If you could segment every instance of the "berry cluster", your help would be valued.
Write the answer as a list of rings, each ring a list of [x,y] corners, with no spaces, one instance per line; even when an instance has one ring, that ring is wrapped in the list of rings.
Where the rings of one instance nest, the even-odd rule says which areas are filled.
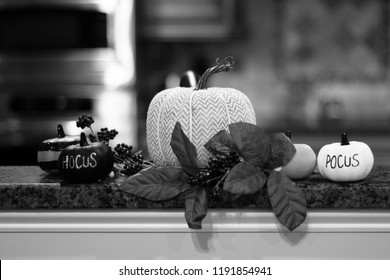
[[[206,184],[209,180],[211,181],[219,176],[223,175],[239,162],[240,162],[240,157],[238,153],[231,149],[227,155],[216,154],[212,154],[208,161],[208,164],[205,169],[201,171],[195,175],[189,178],[188,183],[192,185],[199,185]]]
[[[132,154],[132,151],[133,147],[123,143],[119,144],[117,144],[114,149],[115,154],[116,153],[119,158],[123,159],[130,158]]]
[[[94,133],[91,126],[94,122],[94,118],[90,115],[86,114],[82,114],[78,117],[78,121],[76,121],[76,125],[82,129],[86,128],[87,127],[91,130],[91,134],[88,135],[89,138],[91,142],[96,142],[98,141],[107,144],[109,143],[109,141],[114,139],[118,133],[118,131],[114,129],[110,130],[107,129],[109,128],[103,128],[98,132],[97,133],[97,137]]]
[[[142,170],[144,166],[144,159],[142,154],[141,151],[139,151],[135,153],[131,152],[133,151],[133,147],[129,145],[122,143],[116,145],[113,150],[115,162],[120,164],[121,173],[130,176],[135,174]]]
[[[234,150],[230,150],[229,154],[225,155],[215,154],[210,157],[208,161],[208,167],[211,173],[215,175],[225,173],[235,165],[240,162],[240,158],[239,154],[235,151]]]
[[[135,162],[136,163],[143,164],[143,155],[139,152],[135,153],[133,156],[132,154],[131,160]]]
[[[110,139],[111,140],[115,138],[115,137],[118,133],[118,131],[114,129],[108,130],[108,128],[100,128],[102,129],[98,132],[97,133],[98,141],[103,142],[104,142],[108,143]]]
[[[200,185],[205,184],[210,177],[210,173],[207,171],[201,171],[195,175],[190,177],[188,181],[189,184],[192,185]]]
[[[92,123],[94,123],[94,120],[92,116],[91,115],[83,114],[79,116],[78,121],[76,121],[76,125],[82,129],[84,129],[86,127],[91,127]]]
[[[133,147],[126,144],[122,143],[116,145],[112,150],[114,157],[114,161],[118,164],[117,167],[123,174],[131,176],[137,173],[144,168],[144,165],[151,164],[149,161],[144,162],[143,156],[140,151],[133,153]],[[114,139],[119,132],[115,129],[110,130],[106,127],[99,130],[95,135],[91,126],[95,122],[93,116],[86,114],[81,114],[76,122],[77,127],[83,129],[87,127],[89,128],[91,132],[88,136],[91,142],[101,142],[107,145],[109,144],[109,141]]]
[[[125,164],[122,170],[121,171],[122,174],[129,176],[131,176],[137,173],[142,170],[142,165],[138,164],[140,163],[137,163],[133,164]]]
[[[142,154],[139,152],[135,154],[133,154],[130,158],[130,160],[125,163],[121,172],[122,173],[129,176],[133,175],[137,173],[143,169],[143,165],[144,163]]]

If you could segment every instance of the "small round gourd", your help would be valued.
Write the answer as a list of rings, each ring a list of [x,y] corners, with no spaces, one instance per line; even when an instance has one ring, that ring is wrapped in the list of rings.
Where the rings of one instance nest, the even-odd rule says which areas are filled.
[[[310,146],[306,144],[294,144],[295,149],[296,147],[296,152],[291,160],[286,165],[281,168],[281,171],[285,173],[290,179],[295,180],[299,180],[304,179],[310,176],[313,172],[315,168],[316,164],[316,154]],[[287,136],[291,139],[291,132],[286,132]]]
[[[214,74],[223,71],[228,71],[233,70],[234,59],[231,56],[221,61],[217,60],[217,65],[207,70],[201,77],[196,87],[179,87],[167,89],[158,93],[150,103],[147,115],[147,122],[146,127],[148,151],[155,164],[160,165],[178,166],[180,165],[170,145],[173,130],[176,122],[180,122],[183,130],[191,142],[195,145],[198,156],[198,165],[201,167],[207,165],[209,154],[204,145],[211,137],[221,130],[228,130],[228,125],[239,121],[256,124],[256,118],[253,106],[248,98],[244,93],[232,88],[225,88],[217,87],[207,88],[206,83],[209,77]]]
[[[66,180],[72,182],[95,182],[107,176],[112,170],[114,161],[112,151],[106,144],[98,142],[88,143],[84,132],[82,132],[80,136],[80,144],[67,147],[61,153],[58,161],[59,165],[59,170]]]
[[[341,143],[334,143],[323,146],[319,152],[317,158],[317,164],[320,174],[324,177],[332,181],[339,182],[352,182],[361,180],[368,176],[372,169],[374,164],[374,156],[369,146],[365,142],[352,141],[348,142],[347,134],[343,131],[341,138]]]
[[[79,143],[79,137],[66,136],[61,124],[58,124],[57,129],[57,137],[45,140],[41,142],[38,148],[37,157],[37,161],[40,168],[48,173],[57,174],[59,173],[58,166],[58,159],[62,150],[71,145],[75,145]]]

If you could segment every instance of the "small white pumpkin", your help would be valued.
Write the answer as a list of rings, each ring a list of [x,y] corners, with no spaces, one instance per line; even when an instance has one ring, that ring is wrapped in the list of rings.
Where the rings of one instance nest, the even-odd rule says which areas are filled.
[[[349,142],[346,133],[342,132],[341,143],[334,143],[323,146],[319,152],[317,158],[317,164],[320,174],[327,179],[337,182],[352,182],[361,180],[368,176],[372,169],[374,164],[374,156],[369,146],[363,142],[353,141]]]
[[[202,167],[206,166],[209,154],[204,145],[208,140],[218,132],[223,129],[228,130],[228,125],[239,121],[256,124],[256,118],[253,106],[248,98],[244,93],[232,88],[222,88],[218,87],[206,88],[206,83],[209,77],[214,74],[223,71],[228,71],[233,70],[234,59],[230,56],[221,61],[217,61],[217,65],[207,70],[201,77],[196,87],[179,87],[167,89],[157,94],[150,103],[147,115],[146,129],[148,150],[151,157],[157,165],[162,165],[179,166],[179,163],[170,145],[172,133],[176,122],[180,122],[183,130],[191,142],[195,145],[198,155],[198,165]]]
[[[282,167],[281,171],[285,173],[290,179],[295,180],[299,180],[304,179],[310,176],[313,172],[315,168],[317,160],[316,155],[312,148],[306,144],[303,143],[299,144],[294,144],[295,148],[296,148],[296,152],[293,157],[288,163],[288,164]],[[291,140],[291,132],[287,132],[286,134]]]

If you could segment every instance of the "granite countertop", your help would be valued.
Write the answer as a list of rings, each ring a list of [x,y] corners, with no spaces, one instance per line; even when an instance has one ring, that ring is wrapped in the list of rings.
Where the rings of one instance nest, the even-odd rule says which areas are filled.
[[[0,210],[31,209],[141,209],[149,208],[151,209],[184,208],[182,196],[163,202],[151,202],[123,192],[118,187],[127,178],[119,175],[107,178],[97,183],[89,184],[72,184],[64,181],[60,176],[46,173],[37,166],[0,166]],[[314,174],[306,180],[296,181],[297,185],[302,188],[307,201],[308,209],[390,209],[390,167],[376,166],[368,177],[361,181],[353,183],[335,183],[324,179],[318,174]],[[209,208],[246,208],[271,209],[265,188],[255,201],[252,197],[243,197],[237,200],[225,199],[218,197],[210,197]]]

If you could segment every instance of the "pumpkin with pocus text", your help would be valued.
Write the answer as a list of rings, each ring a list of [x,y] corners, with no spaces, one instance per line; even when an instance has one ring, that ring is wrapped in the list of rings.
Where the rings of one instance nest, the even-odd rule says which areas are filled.
[[[172,133],[176,122],[180,122],[183,130],[191,142],[195,145],[198,156],[198,165],[202,167],[206,166],[209,154],[204,145],[208,140],[218,132],[223,129],[228,130],[228,125],[239,121],[256,124],[256,118],[254,108],[247,96],[238,90],[231,88],[216,87],[206,88],[206,80],[212,75],[219,72],[233,70],[234,58],[228,57],[213,67],[208,69],[201,77],[196,87],[179,87],[167,89],[157,94],[153,99],[150,104],[147,115],[147,140],[148,150],[153,161],[158,165],[166,165],[179,166],[179,163],[170,145]]]
[[[107,176],[112,170],[114,161],[113,158],[113,154],[110,147],[103,143],[98,142],[88,143],[85,134],[82,132],[80,136],[80,144],[67,147],[66,149],[61,152],[58,162],[59,164],[59,170],[66,180],[72,182],[95,182]]]
[[[352,182],[361,180],[368,176],[372,169],[374,164],[374,157],[370,148],[366,143],[357,141],[348,141],[346,133],[342,133],[341,141],[323,146],[319,152],[317,158],[317,163],[318,169],[322,176],[332,181],[339,182]]]
[[[67,136],[65,133],[61,124],[58,124],[57,129],[57,137],[45,140],[41,142],[38,148],[37,157],[37,161],[41,169],[49,173],[55,174],[59,173],[58,166],[58,159],[60,155],[62,150],[71,145],[75,145],[79,143],[79,137]]]

